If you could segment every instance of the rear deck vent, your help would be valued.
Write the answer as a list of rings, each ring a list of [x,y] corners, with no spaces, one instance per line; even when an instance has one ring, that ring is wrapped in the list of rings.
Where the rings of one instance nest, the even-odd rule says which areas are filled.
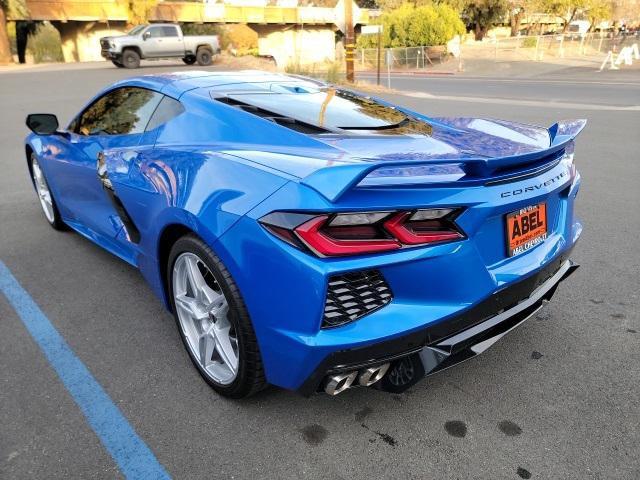
[[[387,305],[392,299],[392,293],[382,274],[376,270],[369,270],[330,277],[327,292],[322,324],[322,328],[331,328],[354,321]]]
[[[300,121],[296,119],[263,109],[254,105],[249,104],[233,98],[227,97],[216,97],[215,100],[240,109],[248,113],[258,116],[282,126],[305,134],[313,134],[330,133],[331,131],[315,125]]]

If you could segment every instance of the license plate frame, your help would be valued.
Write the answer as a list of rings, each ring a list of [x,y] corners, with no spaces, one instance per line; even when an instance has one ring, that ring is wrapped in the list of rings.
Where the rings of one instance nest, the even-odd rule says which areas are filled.
[[[541,202],[536,204],[527,206],[511,212],[505,215],[507,257],[513,257],[519,255],[533,248],[543,242],[547,238],[548,232],[547,207],[546,202]]]

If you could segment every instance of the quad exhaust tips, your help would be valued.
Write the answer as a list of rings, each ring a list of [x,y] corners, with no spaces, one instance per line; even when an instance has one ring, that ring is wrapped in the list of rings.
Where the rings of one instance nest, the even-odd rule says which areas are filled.
[[[360,371],[355,370],[332,375],[328,377],[324,388],[325,392],[330,395],[336,395],[346,390],[352,386],[357,379],[358,385],[366,387],[370,386],[382,379],[388,370],[390,365],[388,362],[384,364],[375,366],[364,369]]]
[[[362,386],[368,387],[372,385],[383,378],[389,368],[390,364],[386,362],[385,364],[368,368],[361,372],[358,378],[358,383]]]
[[[325,392],[330,395],[336,395],[351,387],[357,376],[358,372],[356,371],[349,372],[333,375],[329,377],[325,387]]]

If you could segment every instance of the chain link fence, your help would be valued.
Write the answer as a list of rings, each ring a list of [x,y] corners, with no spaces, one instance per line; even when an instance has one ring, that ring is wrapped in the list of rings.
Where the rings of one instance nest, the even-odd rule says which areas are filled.
[[[445,46],[400,47],[382,49],[380,57],[381,70],[383,74],[398,72],[416,72],[425,71],[446,63],[450,70],[463,70],[463,60],[528,61],[546,61],[554,59],[589,58],[597,59],[604,58],[610,50],[615,53],[628,44],[638,42],[639,38],[635,36],[614,35],[606,33],[574,34],[559,34],[486,39],[481,42],[459,44],[459,55],[453,56]],[[355,62],[355,69],[362,72],[376,71],[377,66],[378,50],[374,48],[356,49]]]
[[[416,70],[428,68],[448,61],[450,56],[447,51],[446,46],[424,46],[420,47],[411,47],[389,48],[382,49],[380,63],[383,70],[390,68],[393,70]],[[366,49],[357,49],[355,57],[356,68],[363,71],[375,69],[377,65],[378,51],[375,47]]]
[[[570,34],[555,34],[535,36],[525,36],[501,38],[496,38],[488,41],[471,44],[464,44],[462,48],[463,56],[470,59],[494,59],[498,61],[540,61],[565,58],[572,59],[589,57],[596,58],[605,55],[610,51],[617,52],[627,43],[632,43],[638,41],[636,36],[613,35],[606,33]]]

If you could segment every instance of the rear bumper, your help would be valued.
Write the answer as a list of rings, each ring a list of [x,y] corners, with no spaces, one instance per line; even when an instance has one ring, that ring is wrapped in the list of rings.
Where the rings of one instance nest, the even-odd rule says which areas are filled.
[[[546,266],[527,277],[498,291],[474,306],[454,316],[411,334],[359,348],[337,351],[327,356],[301,386],[298,390],[301,394],[308,396],[320,390],[326,376],[390,362],[391,366],[387,374],[375,387],[397,393],[404,391],[424,377],[471,358],[483,352],[505,335],[538,311],[554,294],[559,284],[579,267],[568,259],[571,250],[568,250]]]

